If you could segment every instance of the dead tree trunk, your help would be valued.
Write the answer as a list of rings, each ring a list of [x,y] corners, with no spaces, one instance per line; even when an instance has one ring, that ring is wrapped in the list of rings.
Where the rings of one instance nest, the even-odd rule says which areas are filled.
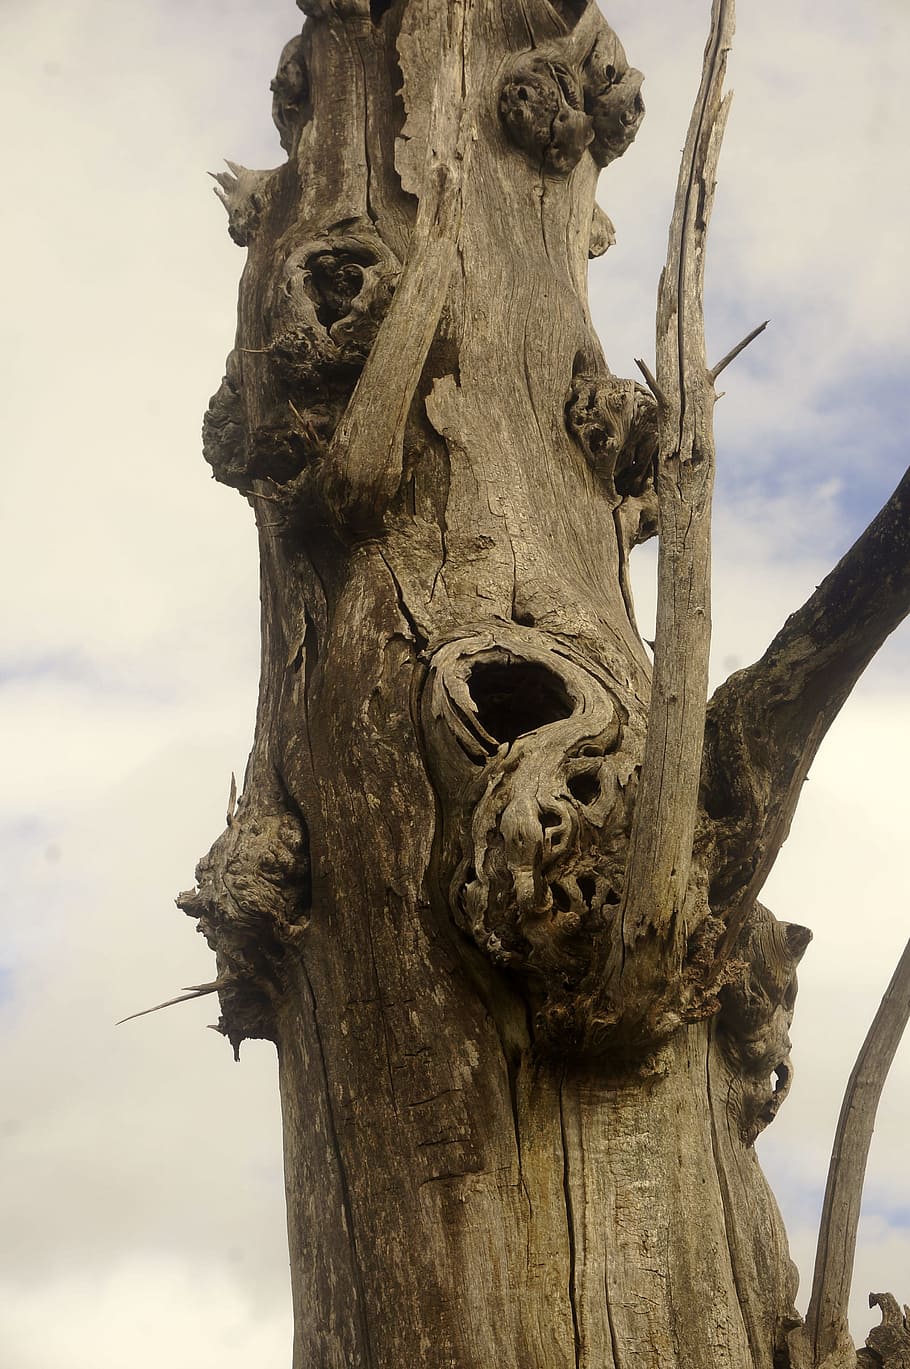
[[[241,796],[181,906],[198,920],[216,954],[225,1036],[273,1039],[280,1059],[297,1367],[770,1369],[787,1363],[796,1282],[779,1216],[751,1147],[787,1092],[795,968],[810,934],[778,922],[756,900],[818,741],[867,659],[906,610],[905,508],[900,491],[872,550],[858,546],[756,666],[727,682],[704,717],[713,376],[701,351],[700,283],[733,4],[717,1],[663,286],[654,390],[609,373],[585,301],[588,258],[609,246],[612,226],[593,200],[599,171],[628,148],[642,119],[641,81],[593,1],[555,0],[299,0],[308,20],[281,56],[272,107],[288,159],[278,170],[219,175],[233,238],[247,248],[236,345],[205,421],[205,457],[255,508],[262,558],[262,676],[255,742]],[[661,522],[661,610],[655,676],[635,624],[627,568],[633,546],[656,533]]]

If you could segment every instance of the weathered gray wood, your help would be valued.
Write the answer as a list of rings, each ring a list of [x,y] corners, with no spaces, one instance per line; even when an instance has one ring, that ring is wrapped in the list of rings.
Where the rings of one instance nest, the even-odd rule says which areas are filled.
[[[910,470],[879,514],[802,607],[792,614],[757,664],[733,674],[714,694],[708,708],[701,800],[705,815],[701,838],[711,883],[711,902],[726,914],[728,950],[785,841],[806,775],[825,735],[869,661],[910,610]]]
[[[892,1294],[869,1293],[869,1307],[879,1306],[882,1312],[882,1323],[873,1329],[867,1338],[866,1346],[858,1355],[857,1362],[860,1369],[910,1369],[910,1310],[905,1305],[902,1310]]]
[[[765,830],[725,796],[774,793],[766,766],[741,743],[743,692],[715,696],[697,800],[705,716],[712,385],[700,322],[704,246],[725,107],[720,95],[733,0],[715,0],[701,91],[690,131],[660,302],[656,394],[610,373],[591,325],[586,293],[587,260],[610,246],[613,225],[593,199],[599,171],[628,148],[642,119],[641,77],[591,0],[302,0],[308,21],[282,52],[272,111],[288,161],[274,170],[217,173],[232,237],[247,248],[235,346],[205,420],[205,455],[217,477],[240,491],[257,513],[262,569],[262,674],[255,740],[241,794],[182,903],[215,950],[223,1032],[236,1048],[249,1036],[274,1040],[279,1054],[295,1329],[294,1366],[461,1369],[786,1369],[795,1284],[780,1218],[752,1148],[787,1094],[796,966],[810,936],[755,903]],[[632,548],[658,531],[661,539],[656,685],[635,621],[627,568]],[[839,611],[840,580],[796,638],[824,636],[833,657],[857,635]],[[854,604],[868,603],[874,564],[862,553],[848,574]],[[772,760],[806,744],[772,708]],[[747,678],[757,695],[779,688],[774,653]],[[865,651],[903,593],[896,573]],[[806,701],[815,687],[808,649],[798,648]],[[899,518],[872,541],[897,553]]]
[[[798,1334],[811,1348],[814,1363],[822,1364],[830,1357],[840,1357],[849,1364],[852,1348],[847,1319],[864,1179],[879,1101],[892,1063],[910,1017],[910,945],[908,941],[866,1037],[848,1081],[834,1139],[819,1234],[812,1289],[805,1327]],[[910,1337],[905,1348],[910,1352]]]
[[[364,533],[377,529],[402,480],[405,428],[412,401],[448,290],[461,227],[463,166],[470,149],[473,131],[471,106],[462,103],[469,39],[470,0],[451,0],[434,67],[436,78],[432,97],[419,205],[401,275],[353,393],[320,466],[317,480],[320,496],[344,533]]]
[[[685,1017],[690,1004],[667,1002],[666,983],[685,988],[683,972],[687,940],[709,913],[704,899],[694,899],[690,872],[706,707],[710,638],[710,520],[715,458],[713,431],[714,384],[705,356],[703,293],[706,237],[712,209],[718,159],[729,103],[722,90],[736,17],[733,0],[714,0],[702,77],[684,147],[657,310],[657,384],[660,443],[655,476],[660,528],[654,674],[641,778],[631,832],[621,916],[622,938],[607,971],[616,980],[622,1019],[649,1012],[657,997],[661,1023]],[[700,985],[687,990],[697,1001]]]

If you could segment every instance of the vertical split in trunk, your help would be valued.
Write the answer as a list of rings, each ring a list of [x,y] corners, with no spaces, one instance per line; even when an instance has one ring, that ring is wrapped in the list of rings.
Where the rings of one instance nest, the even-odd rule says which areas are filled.
[[[729,985],[711,973],[718,936],[697,862],[676,902],[701,911],[676,940],[678,985],[641,978],[657,1007],[618,996],[603,968],[636,951],[621,911],[648,902],[628,864],[652,687],[648,655],[635,627],[627,570],[631,549],[656,531],[658,412],[645,387],[610,375],[591,325],[586,296],[587,257],[609,245],[611,226],[593,200],[599,171],[628,148],[642,119],[641,80],[594,4],[578,0],[307,0],[303,35],[287,44],[274,85],[274,114],[289,161],[275,171],[218,175],[233,237],[247,247],[236,345],[205,421],[205,454],[218,478],[238,488],[256,511],[262,555],[262,680],[255,740],[241,799],[181,905],[199,920],[217,955],[225,1035],[274,1039],[279,1051],[295,1318],[295,1366],[557,1369],[780,1369],[795,1287],[781,1223],[751,1146],[786,1092],[795,966],[806,940],[755,904],[740,931]],[[649,1032],[623,1031],[625,1010]]]

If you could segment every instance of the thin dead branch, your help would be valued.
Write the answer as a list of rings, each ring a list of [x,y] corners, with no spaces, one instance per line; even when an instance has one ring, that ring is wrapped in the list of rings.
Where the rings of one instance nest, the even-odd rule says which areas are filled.
[[[622,913],[622,944],[613,955],[625,960],[623,1000],[650,999],[649,987],[674,974],[681,964],[684,908],[688,889],[706,703],[710,618],[710,511],[714,463],[713,418],[714,388],[705,357],[703,290],[706,233],[713,203],[717,165],[730,98],[722,90],[734,26],[734,0],[714,0],[702,75],[681,164],[667,255],[658,295],[656,380],[641,368],[659,402],[660,450],[657,467],[660,537],[654,679],[643,766],[632,831]],[[651,952],[641,943],[653,933]]]
[[[667,400],[657,381],[647,363],[642,358],[635,358],[635,362],[644,378],[648,387],[658,404],[666,409],[667,406]]]
[[[715,693],[708,708],[700,801],[705,814],[702,836],[711,879],[712,909],[726,916],[728,926],[724,950],[730,952],[785,840],[804,782],[821,741],[871,659],[910,610],[910,470],[882,510],[802,607],[792,614],[759,662],[731,676]]]
[[[217,992],[229,985],[231,980],[220,978],[210,983],[196,986],[187,986],[186,990],[178,996],[147,1009],[131,1014],[114,1024],[118,1026],[142,1016],[157,1012],[174,1005]]]
[[[711,371],[711,378],[714,382],[722,372],[743,351],[767,328],[770,320],[766,320],[755,328],[722,358]]]
[[[821,1366],[832,1353],[851,1350],[847,1319],[864,1179],[877,1110],[885,1082],[910,1016],[910,945],[908,941],[861,1049],[847,1085],[834,1139],[819,1233],[811,1297],[805,1325],[799,1333],[811,1346],[811,1364]]]

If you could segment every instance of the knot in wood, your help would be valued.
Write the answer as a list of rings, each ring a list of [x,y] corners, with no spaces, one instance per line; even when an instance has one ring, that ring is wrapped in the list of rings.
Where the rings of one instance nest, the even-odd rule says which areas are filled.
[[[592,121],[584,111],[581,85],[578,75],[567,64],[541,57],[523,57],[503,83],[499,99],[500,117],[512,141],[536,161],[540,161],[544,171],[556,174],[567,174],[576,166],[594,136]]]
[[[204,458],[211,467],[215,478],[224,484],[243,490],[248,488],[251,480],[250,455],[246,439],[245,412],[241,391],[239,357],[233,350],[227,358],[225,375],[218,389],[211,399],[203,421],[202,437]]]
[[[580,444],[591,466],[602,482],[611,503],[615,505],[625,498],[642,496],[654,478],[654,466],[659,448],[657,410],[653,399],[643,387],[634,381],[621,379],[604,372],[579,371],[574,375],[565,410],[566,426]]]
[[[422,698],[421,719],[431,770],[443,813],[438,870],[454,919],[495,962],[523,974],[542,1019],[565,1019],[564,1002],[591,965],[594,943],[609,934],[619,906],[643,730],[605,680],[569,648],[527,629],[498,627],[494,631],[447,643],[433,654]]]
[[[621,72],[609,65],[604,71],[590,65],[585,70],[584,107],[592,119],[593,137],[590,148],[591,154],[599,167],[603,167],[624,154],[635,138],[644,116],[645,108],[641,93],[643,74],[636,69],[628,68]]]
[[[308,391],[323,390],[340,381],[348,395],[353,386],[351,382],[361,370],[392,297],[400,272],[399,262],[372,229],[366,226],[360,231],[331,234],[299,244],[287,257],[279,276],[274,309],[274,326],[270,349],[276,367],[286,379],[305,388],[297,408],[307,407]]]
[[[310,82],[304,55],[304,40],[302,35],[297,35],[288,42],[282,51],[275,76],[270,84],[272,95],[272,118],[279,135],[281,146],[290,156],[295,150],[305,118],[306,107],[309,97]]]
[[[302,817],[288,810],[257,814],[244,810],[243,804],[226,829],[196,867],[196,888],[178,896],[178,907],[198,921],[198,928],[216,954],[220,977],[228,979],[230,988],[221,991],[222,1018],[219,1029],[231,1040],[236,1053],[243,1038],[273,1039],[272,1002],[283,983],[283,958],[306,924],[312,892],[308,833]]]
[[[325,454],[385,316],[400,275],[400,264],[369,223],[356,224],[293,244],[276,271],[270,310],[266,313],[267,346],[238,347],[228,358],[227,373],[210,405],[203,424],[204,455],[219,480],[249,494],[256,480],[269,480],[273,491],[255,497],[273,501],[273,524],[289,530],[299,522],[302,501],[296,484]]]
[[[789,1033],[797,992],[796,968],[812,936],[805,927],[778,921],[762,904],[756,903],[745,925],[734,954],[746,966],[744,975],[721,991],[721,1012],[718,1022],[719,1038],[732,1067],[738,1085],[730,1101],[737,1114],[733,1119],[745,1145],[752,1145],[760,1133],[772,1122],[790,1090],[793,1076]]]

